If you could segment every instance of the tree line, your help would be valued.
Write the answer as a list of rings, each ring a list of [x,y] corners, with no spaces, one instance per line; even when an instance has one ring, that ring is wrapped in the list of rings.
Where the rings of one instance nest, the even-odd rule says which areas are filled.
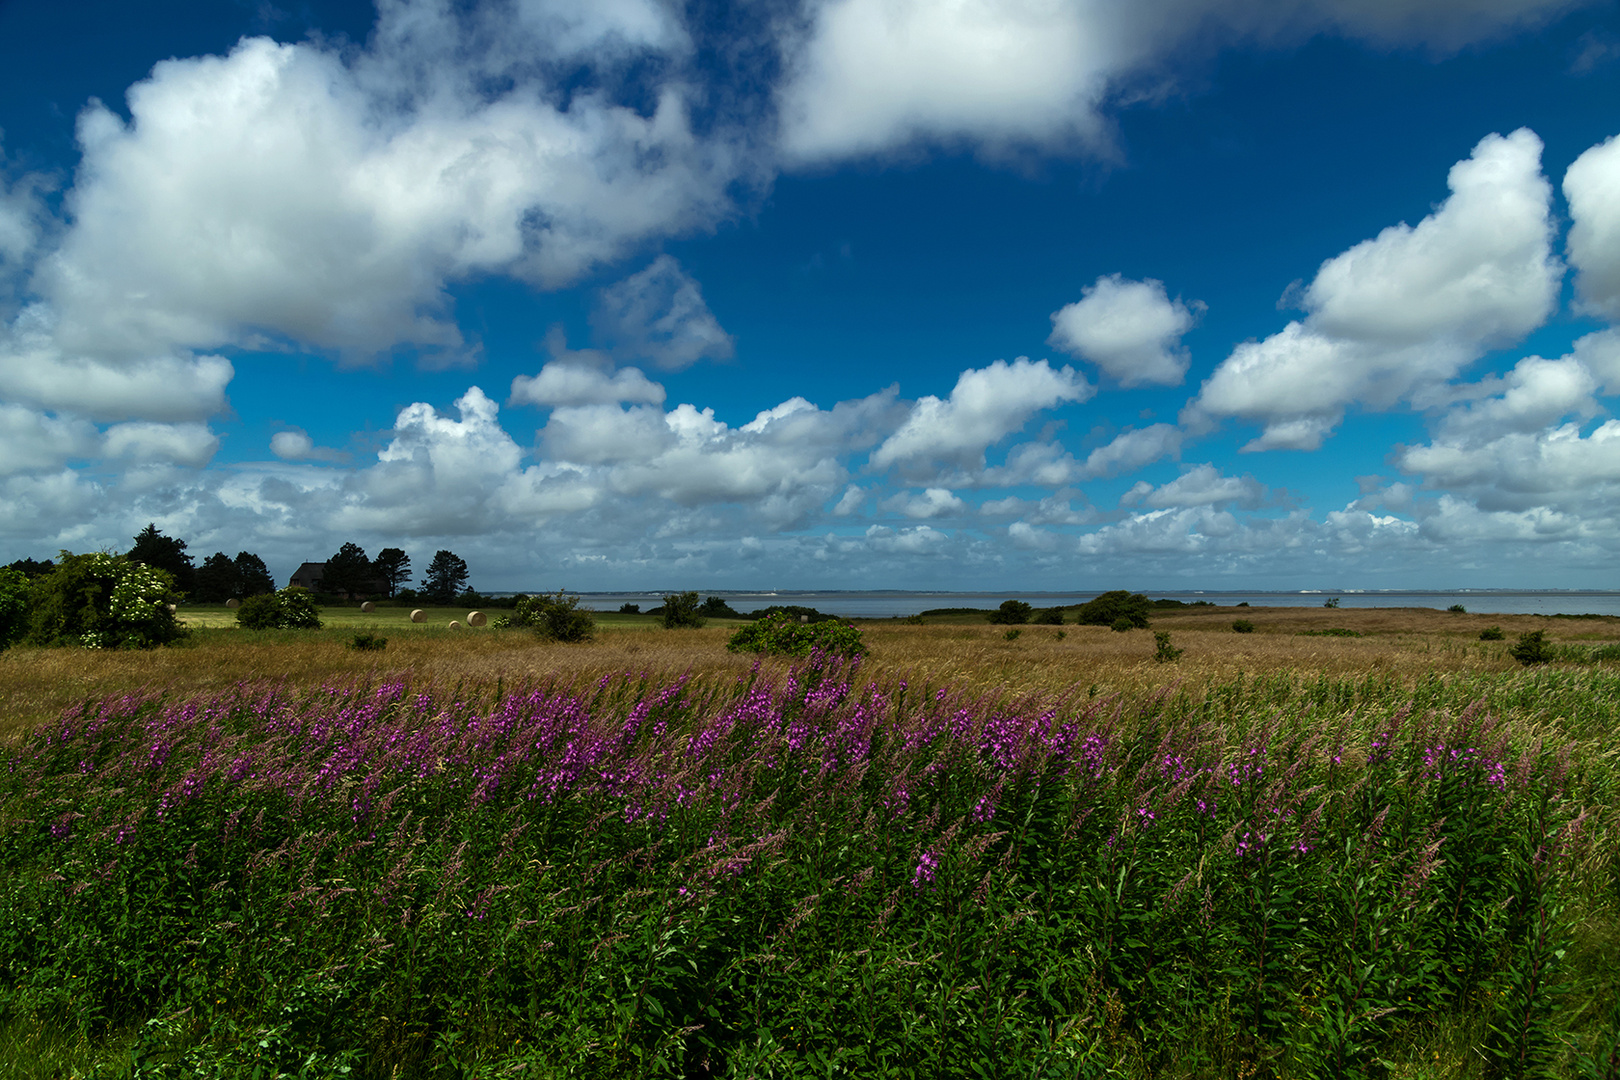
[[[410,556],[398,547],[385,547],[373,559],[358,545],[347,541],[327,561],[317,592],[328,595],[355,598],[373,596],[448,604],[467,591],[469,575],[468,563],[449,550],[438,550],[431,561],[418,591],[408,588],[412,578]],[[180,599],[196,603],[223,603],[276,592],[277,586],[264,561],[256,553],[241,551],[234,558],[219,550],[196,565],[185,540],[163,534],[152,522],[134,537],[132,546],[121,558],[167,572]],[[26,558],[12,561],[7,568],[33,581],[59,569],[55,561]]]

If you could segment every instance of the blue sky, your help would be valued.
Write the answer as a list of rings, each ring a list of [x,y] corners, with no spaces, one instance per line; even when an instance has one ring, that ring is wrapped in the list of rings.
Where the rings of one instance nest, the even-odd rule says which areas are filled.
[[[408,550],[419,572],[439,547],[464,556],[480,589],[855,588],[1036,589],[1618,587],[1620,546],[1620,5],[1576,0],[1157,0],[1128,6],[1043,0],[757,0],[744,4],[560,0],[165,3],[161,17],[127,3],[0,4],[0,560],[127,546],[149,520],[202,555],[258,551],[278,577],[349,542]]]

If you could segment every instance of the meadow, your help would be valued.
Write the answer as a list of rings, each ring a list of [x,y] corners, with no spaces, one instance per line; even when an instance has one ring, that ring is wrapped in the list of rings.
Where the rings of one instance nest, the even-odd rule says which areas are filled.
[[[219,611],[183,611],[194,632],[183,646],[141,653],[14,648],[0,662],[0,1077],[114,1076],[1620,1077],[1620,863],[1616,862],[1620,676],[1610,662],[1620,620],[1477,615],[1409,609],[1192,609],[1155,616],[1182,654],[1160,664],[1151,632],[1068,626],[991,627],[974,615],[862,623],[869,656],[788,662],[726,652],[731,624],[668,632],[646,617],[604,615],[590,644],[550,645],[521,630],[446,628],[460,608],[411,625],[404,610],[325,609],[323,631],[238,632]],[[1507,654],[1518,633],[1544,630],[1559,662],[1527,669]],[[389,639],[380,652],[350,648],[358,632]]]

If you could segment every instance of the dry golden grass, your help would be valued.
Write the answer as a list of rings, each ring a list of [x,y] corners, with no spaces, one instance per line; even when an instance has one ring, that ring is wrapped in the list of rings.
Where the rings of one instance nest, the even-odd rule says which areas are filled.
[[[1209,685],[1236,678],[1285,672],[1333,677],[1380,675],[1407,682],[1433,673],[1503,671],[1517,668],[1505,649],[1523,630],[1546,629],[1550,640],[1613,640],[1620,637],[1620,620],[1554,620],[1536,616],[1458,615],[1426,609],[1223,608],[1156,615],[1153,629],[1169,631],[1183,654],[1173,665],[1154,662],[1154,636],[1145,630],[1119,634],[1103,627],[1026,626],[1010,641],[1006,629],[967,617],[916,626],[893,620],[865,623],[868,674],[992,690],[1062,691],[1073,687],[1131,694],[1170,684]],[[319,632],[260,635],[225,629],[202,630],[185,646],[142,652],[22,648],[0,653],[0,735],[47,722],[76,702],[135,691],[193,695],[264,680],[304,684],[409,675],[416,682],[478,691],[555,679],[574,684],[625,671],[670,677],[686,672],[702,676],[741,675],[755,658],[725,651],[732,624],[677,631],[608,620],[591,644],[565,645],[539,642],[528,632],[383,625],[390,643],[383,652],[359,652],[347,646],[358,619]],[[1480,643],[1477,633],[1486,626],[1501,626],[1508,640]],[[1365,636],[1352,638],[1304,635],[1329,628],[1348,628]],[[1237,635],[1230,627],[1236,617],[1252,621],[1256,632]]]

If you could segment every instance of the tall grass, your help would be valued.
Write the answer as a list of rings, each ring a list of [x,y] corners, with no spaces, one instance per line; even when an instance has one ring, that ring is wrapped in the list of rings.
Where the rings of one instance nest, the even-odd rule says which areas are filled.
[[[132,694],[90,703],[4,747],[0,778],[0,1045],[39,1046],[110,1075],[353,1075],[730,1076],[1525,1076],[1602,1075],[1614,1038],[1613,720],[1620,686],[1602,671],[1533,673],[1432,680],[1256,678],[1142,694],[1000,693],[886,676],[819,655],[803,664],[668,681],[630,673],[453,694],[394,679],[329,685],[249,684],[198,698]]]

